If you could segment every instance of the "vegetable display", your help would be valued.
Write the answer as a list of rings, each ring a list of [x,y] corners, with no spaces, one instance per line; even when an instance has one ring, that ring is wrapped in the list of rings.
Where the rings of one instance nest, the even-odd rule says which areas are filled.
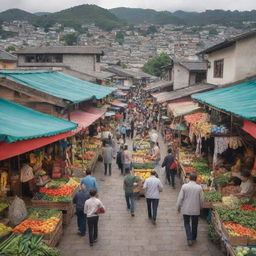
[[[3,256],[59,256],[61,255],[59,250],[58,249],[49,247],[42,242],[42,236],[38,235],[34,235],[32,234],[30,229],[29,229],[23,234],[15,234],[13,233],[10,237],[0,244],[0,255]]]
[[[40,188],[40,190],[39,191],[46,194],[47,195],[56,196],[60,196],[71,195],[75,189],[77,187],[74,185],[70,186],[64,185],[66,186],[63,186],[59,188],[54,189],[46,188]]]
[[[256,248],[252,248],[240,246],[238,247],[236,247],[235,250],[236,256],[256,256]]]
[[[227,175],[223,174],[224,175],[220,175],[216,177],[215,178],[215,183],[221,187],[224,187],[228,184],[229,178]]]
[[[231,236],[246,236],[254,238],[256,238],[256,231],[250,228],[245,227],[239,224],[232,222],[224,222],[223,225],[227,228],[228,232]]]
[[[57,217],[59,215],[59,211],[55,209],[48,209],[32,208],[28,208],[28,215],[27,219],[34,220],[44,220],[48,219],[52,217]]]
[[[216,191],[212,190],[208,191],[204,191],[204,195],[205,201],[214,202],[222,201],[221,200],[222,198],[220,193]]]
[[[223,207],[216,207],[216,209],[219,215],[221,220],[224,222],[234,222],[248,228],[250,228],[254,230],[256,230],[256,212],[249,212],[251,211],[244,212],[246,211],[239,209],[241,208],[231,209]]]
[[[63,178],[61,179],[53,180],[53,183],[50,184],[50,188],[49,186],[47,186],[40,188],[39,193],[38,193],[32,198],[35,200],[45,200],[57,202],[68,202],[72,201],[72,195],[78,186],[80,181],[75,178]],[[64,180],[64,185],[62,185]]]
[[[0,212],[1,212],[7,208],[9,207],[9,206],[8,202],[6,202],[2,201],[1,203],[0,201]]]

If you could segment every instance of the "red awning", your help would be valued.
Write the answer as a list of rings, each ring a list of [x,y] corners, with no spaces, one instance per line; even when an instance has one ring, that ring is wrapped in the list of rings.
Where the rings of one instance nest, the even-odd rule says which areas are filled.
[[[10,158],[30,151],[44,146],[60,140],[68,137],[72,136],[72,130],[68,132],[59,134],[47,137],[43,137],[26,140],[14,142],[12,143],[0,142],[0,160],[2,160]]]
[[[90,108],[85,111],[78,110],[71,112],[70,117],[73,123],[74,122],[78,124],[78,128],[72,132],[75,133],[76,133],[88,127],[89,126],[105,114],[105,111],[100,110],[96,108]]]
[[[256,124],[250,121],[246,120],[244,120],[243,123],[243,125],[242,129],[248,133],[255,138],[256,138]]]

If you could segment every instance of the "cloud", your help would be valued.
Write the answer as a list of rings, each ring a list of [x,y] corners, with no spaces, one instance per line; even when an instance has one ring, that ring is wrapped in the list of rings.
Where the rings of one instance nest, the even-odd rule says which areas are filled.
[[[25,10],[32,12],[44,11],[53,12],[58,11],[75,6],[83,4],[95,4],[107,9],[112,8],[119,7],[146,8],[160,10],[177,11],[175,10],[196,11],[203,11],[206,9],[214,9],[237,10],[250,10],[255,9],[255,0],[204,0],[206,1],[198,0],[162,0],[158,1],[154,0],[92,0],[51,0],[47,1],[33,0],[1,0],[0,10],[3,11],[10,8],[17,8]]]

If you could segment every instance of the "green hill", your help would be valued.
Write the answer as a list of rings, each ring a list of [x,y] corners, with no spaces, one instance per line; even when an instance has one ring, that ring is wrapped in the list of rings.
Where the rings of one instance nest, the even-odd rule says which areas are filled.
[[[145,23],[154,24],[176,24],[199,25],[197,26],[204,25],[216,24],[230,26],[228,25],[241,26],[243,21],[256,21],[256,10],[248,11],[235,11],[213,10],[207,10],[204,12],[199,13],[197,12],[191,12],[177,11],[173,13],[166,11],[157,11],[148,9],[126,8],[115,8],[110,10],[114,14],[118,17],[124,19],[129,22],[139,24]]]
[[[150,9],[130,8],[126,8],[120,7],[122,8],[116,8],[109,10],[118,17],[124,19],[129,22],[131,23],[140,24],[184,24],[184,21],[178,17],[167,11],[160,11],[160,12]]]
[[[38,12],[34,13],[34,15],[41,16],[50,14],[50,12]]]
[[[65,26],[76,27],[80,26],[84,24],[89,24],[93,23],[98,26],[104,29],[109,30],[115,27],[123,26],[125,22],[118,18],[113,14],[109,11],[103,8],[99,7],[95,5],[89,5],[85,4],[87,5],[82,5],[63,10],[59,12],[49,14],[37,17],[33,20],[33,24],[40,26],[46,27],[51,25],[55,23],[59,23]]]
[[[9,9],[0,13],[0,21],[5,21],[9,22],[15,20],[24,20],[31,21],[35,16],[35,15],[25,11],[18,9]]]

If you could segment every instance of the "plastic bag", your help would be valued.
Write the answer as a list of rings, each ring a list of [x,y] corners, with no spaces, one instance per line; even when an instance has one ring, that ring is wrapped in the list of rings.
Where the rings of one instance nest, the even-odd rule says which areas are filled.
[[[23,200],[16,196],[14,200],[10,206],[9,209],[8,217],[10,221],[13,225],[17,225],[23,221],[27,216],[27,211],[26,206]]]

